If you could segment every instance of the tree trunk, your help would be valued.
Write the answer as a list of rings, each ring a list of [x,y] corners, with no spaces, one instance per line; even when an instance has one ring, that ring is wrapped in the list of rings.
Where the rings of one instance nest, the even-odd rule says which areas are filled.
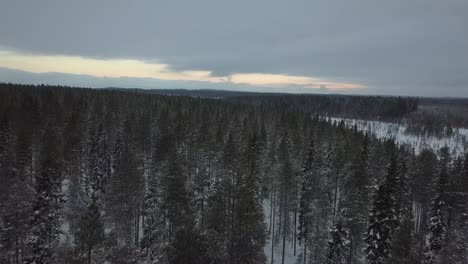
[[[88,247],[87,258],[87,263],[90,264],[91,264],[91,259],[92,247]]]
[[[296,249],[297,231],[297,204],[296,204],[294,210],[294,223],[293,240],[293,244],[294,250],[293,248],[294,256],[296,256]],[[296,185],[295,194],[296,203],[298,201],[297,187],[297,183]]]
[[[269,231],[267,232],[271,233],[272,226],[273,210],[273,191],[270,196],[270,212],[269,227]]]
[[[275,221],[276,197],[276,184],[274,190],[273,202],[272,225],[271,242],[271,264],[275,263],[274,262],[274,250],[275,232]]]
[[[21,254],[20,263],[22,263],[24,259],[24,255],[25,249],[24,251],[25,242],[24,244],[25,240],[24,231],[23,232],[22,230],[20,239],[21,243]]]
[[[205,232],[204,231],[204,185],[202,188],[201,208],[201,218],[200,225],[201,233]]]
[[[139,237],[140,221],[140,213],[139,206],[136,206],[135,213],[136,213],[135,222],[135,245],[138,246],[139,242]]]
[[[351,238],[350,245],[349,255],[348,257],[347,264],[351,264],[352,263],[353,249],[353,242]]]
[[[335,180],[334,194],[333,211],[333,224],[335,224],[336,216],[337,218],[338,206],[338,190],[339,176],[338,178],[339,173],[336,173]]]
[[[293,242],[293,249],[294,247],[293,251],[295,257],[296,255],[296,246],[297,234],[296,230],[297,232],[297,208],[295,208],[294,211],[294,228],[293,235],[294,233]]]
[[[287,208],[287,204],[288,190],[286,185],[285,196],[284,206],[283,215],[283,233],[282,258],[282,264],[284,264],[285,258],[285,250],[286,234],[287,216],[288,215]]]
[[[304,235],[304,244],[303,257],[304,261],[303,264],[306,264],[307,258],[307,235]]]
[[[318,244],[319,230],[319,216],[317,216],[316,219],[315,223],[316,225],[316,229],[315,233],[316,239],[314,245],[315,243],[314,256],[315,263],[317,263],[318,253],[318,246],[319,242]]]
[[[15,212],[15,247],[15,260],[16,264],[19,264],[19,246],[18,239],[19,241],[18,234],[18,202],[16,199]]]
[[[19,264],[19,251],[18,240],[18,236],[19,235],[15,234],[15,260],[16,264]]]
[[[230,254],[231,263],[233,263],[234,259],[234,246],[235,226],[235,205],[236,183],[234,179],[232,182],[233,191],[232,189],[231,198],[231,224],[231,233]]]

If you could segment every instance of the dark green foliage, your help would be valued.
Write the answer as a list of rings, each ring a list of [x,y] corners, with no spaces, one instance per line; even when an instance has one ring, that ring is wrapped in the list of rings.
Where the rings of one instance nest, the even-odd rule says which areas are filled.
[[[62,200],[62,196],[60,192],[61,184],[61,165],[59,157],[59,152],[57,148],[57,136],[52,127],[49,127],[46,133],[46,137],[44,140],[44,145],[41,154],[41,171],[37,174],[35,182],[35,197],[32,208],[33,214],[31,224],[31,234],[27,242],[31,252],[26,261],[28,263],[49,263],[54,261],[54,247],[56,247],[57,239],[60,232],[59,227],[60,211]]]
[[[274,263],[286,262],[295,256],[298,263],[359,263],[365,260],[364,237],[367,225],[368,263],[418,263],[424,260],[426,237],[429,247],[425,255],[442,263],[464,263],[466,252],[466,195],[468,188],[468,158],[447,159],[445,154],[436,155],[429,149],[417,155],[390,140],[382,141],[369,134],[360,132],[357,127],[348,129],[343,122],[330,122],[319,115],[344,114],[349,117],[368,118],[378,115],[381,119],[392,120],[413,115],[419,102],[414,98],[281,95],[232,95],[215,99],[149,94],[130,90],[126,91],[0,84],[0,263],[152,263],[263,264],[275,257]]]
[[[210,263],[207,255],[206,246],[207,242],[205,238],[198,233],[196,231],[193,226],[185,226],[180,228],[175,232],[175,236],[173,240],[169,245],[167,251],[168,258],[170,264],[187,264],[185,263],[201,264]]]
[[[341,210],[341,216],[343,219],[343,225],[349,232],[350,245],[349,260],[354,259],[355,262],[358,257],[356,253],[363,250],[363,246],[362,235],[365,231],[367,222],[367,217],[370,206],[369,201],[372,181],[369,169],[369,153],[370,139],[368,133],[363,136],[358,137],[360,140],[360,144],[358,152],[354,157],[350,166],[350,170],[344,184],[344,195],[343,204]]]
[[[141,240],[140,245],[143,257],[153,263],[166,263],[167,256],[165,251],[167,231],[166,228],[166,222],[164,218],[164,213],[162,191],[161,184],[153,174],[148,181],[148,185],[143,207],[143,217],[144,221],[143,230],[143,236]]]
[[[93,198],[91,203],[89,206],[87,211],[80,221],[77,235],[76,240],[77,246],[80,251],[85,257],[86,263],[92,264],[92,254],[94,249],[103,243],[104,239],[105,239],[103,223],[99,206],[95,198]]]
[[[368,262],[374,264],[386,263],[392,257],[391,254],[392,237],[399,223],[397,196],[398,192],[398,182],[399,174],[397,160],[395,156],[393,155],[388,166],[385,181],[379,188],[373,203],[373,207],[369,217],[369,225],[365,240],[368,245],[365,250]]]
[[[447,197],[448,170],[449,162],[448,148],[442,148],[441,151],[440,169],[439,176],[436,182],[434,193],[435,193],[434,197],[431,203],[431,208],[429,214],[429,234],[428,245],[425,253],[426,263],[439,263],[441,250],[442,250],[446,243],[447,223],[447,214],[448,210]]]
[[[334,264],[345,263],[346,257],[349,253],[348,254],[349,247],[348,232],[344,231],[340,222],[338,222],[335,227],[330,230],[329,251],[328,257],[329,263]]]

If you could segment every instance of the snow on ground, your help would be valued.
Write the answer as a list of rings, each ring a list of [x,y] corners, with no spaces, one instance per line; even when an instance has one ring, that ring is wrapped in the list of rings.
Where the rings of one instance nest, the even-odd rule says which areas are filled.
[[[70,236],[70,225],[67,221],[63,221],[60,227],[61,234],[60,232],[59,239],[60,243],[64,243],[67,242]],[[70,180],[66,178],[66,179],[63,180],[61,184],[61,190],[64,195],[66,196],[62,197],[66,200],[68,200],[68,196],[67,196],[69,188],[70,182]]]
[[[267,240],[264,249],[265,254],[267,258],[267,264],[271,264],[273,263],[278,264],[282,264],[282,238],[279,242],[274,248],[273,261],[272,263],[272,239],[271,241],[272,234],[271,230],[268,234]],[[284,264],[292,264],[303,263],[297,260],[300,255],[303,251],[302,246],[296,243],[296,256],[294,256],[294,250],[292,238],[286,239],[285,258]],[[270,224],[271,207],[270,200],[266,199],[263,203],[263,207],[266,225],[267,225],[267,231],[269,230]],[[277,228],[279,228],[278,224],[278,220],[276,217],[275,224],[275,232]],[[299,258],[300,261],[303,258]]]
[[[363,131],[368,131],[375,135],[378,139],[391,138],[395,139],[398,143],[407,145],[414,149],[416,153],[420,153],[424,149],[429,148],[436,151],[445,146],[448,146],[451,152],[454,156],[463,154],[467,150],[468,144],[468,129],[462,128],[454,129],[452,137],[442,137],[442,138],[431,135],[415,135],[408,132],[406,124],[391,123],[389,122],[373,121],[353,119],[339,118],[330,118],[331,122],[344,120],[346,126],[349,127],[357,126],[358,130]]]

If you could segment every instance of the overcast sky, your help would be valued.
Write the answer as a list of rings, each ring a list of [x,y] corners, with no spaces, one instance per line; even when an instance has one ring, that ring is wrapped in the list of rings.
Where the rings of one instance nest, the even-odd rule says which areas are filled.
[[[201,88],[262,91],[349,93],[436,96],[468,96],[468,0],[394,0],[390,1],[270,0],[190,1],[168,0],[164,1],[84,0],[77,1],[55,0],[28,1],[18,0],[2,0],[0,6],[0,81],[61,84],[94,87],[116,86],[150,88]]]

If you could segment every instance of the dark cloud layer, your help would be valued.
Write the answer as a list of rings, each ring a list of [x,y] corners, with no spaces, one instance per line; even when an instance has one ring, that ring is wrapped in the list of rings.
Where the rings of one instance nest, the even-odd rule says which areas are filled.
[[[338,81],[349,81],[362,83],[368,87],[368,93],[452,96],[468,96],[468,2],[463,0],[328,1],[239,0],[235,1],[125,1],[121,0],[79,1],[14,1],[7,0],[2,2],[0,10],[0,46],[31,53],[76,55],[100,58],[132,58],[169,64],[175,70],[208,70],[221,77],[235,73],[268,73],[310,76]]]

